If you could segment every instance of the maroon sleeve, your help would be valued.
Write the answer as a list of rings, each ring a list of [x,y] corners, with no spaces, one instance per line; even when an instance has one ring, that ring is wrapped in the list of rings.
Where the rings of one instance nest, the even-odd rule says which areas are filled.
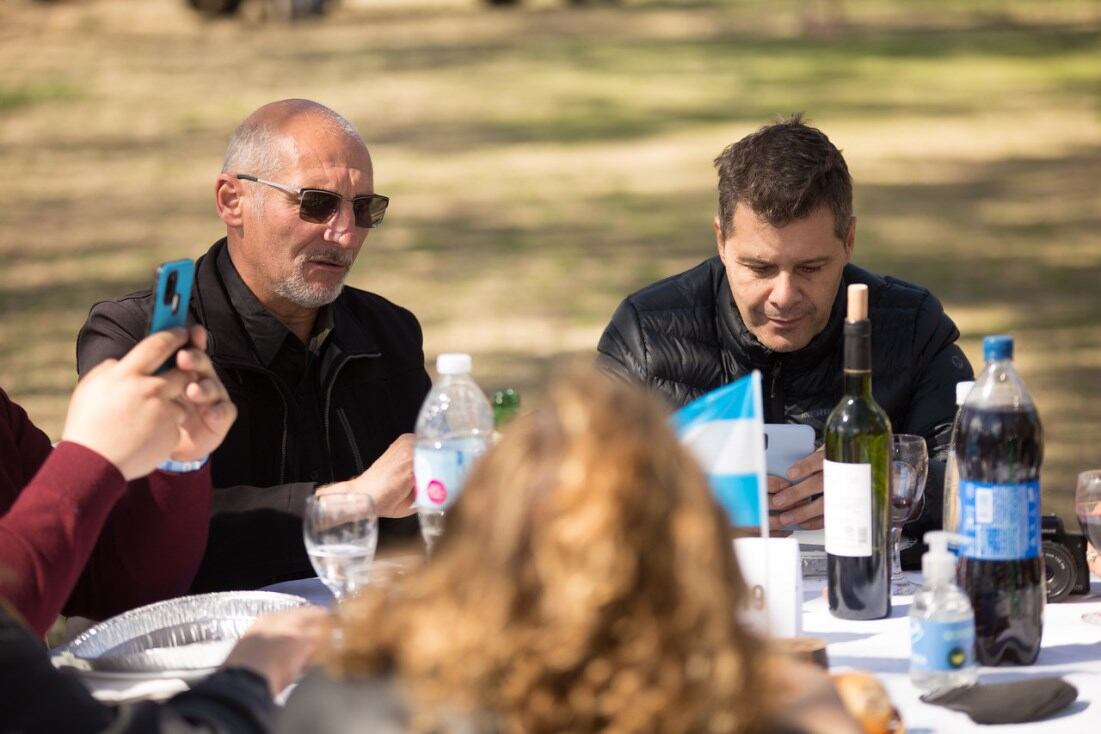
[[[77,444],[62,442],[49,456],[26,486],[22,488],[6,513],[0,519],[0,591],[17,609],[36,633],[43,635],[63,606],[90,554],[109,511],[126,487],[123,477],[112,464],[95,452]],[[27,422],[26,429],[38,431]],[[10,458],[18,460],[21,454]]]
[[[65,613],[101,619],[135,607],[186,593],[198,568],[205,549],[211,509],[211,483],[209,465],[200,470],[179,475],[156,471],[144,479],[133,481],[111,512],[85,570],[64,609]]]
[[[25,412],[0,389],[0,595],[9,600],[37,633],[42,635],[61,611],[100,619],[130,608],[187,592],[204,552],[210,513],[211,491],[209,468],[184,474],[155,473],[129,484],[108,460],[79,444],[64,441],[51,451],[50,439],[30,421]]]

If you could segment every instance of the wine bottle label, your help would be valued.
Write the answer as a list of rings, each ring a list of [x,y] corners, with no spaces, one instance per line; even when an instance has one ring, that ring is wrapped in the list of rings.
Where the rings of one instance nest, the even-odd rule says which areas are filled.
[[[926,619],[910,618],[911,642],[911,670],[921,672],[950,672],[971,667],[974,663],[974,650],[975,632],[973,619],[967,619],[950,622],[938,622]]]
[[[825,549],[828,554],[851,557],[867,557],[872,555],[872,477],[870,464],[854,464],[825,460],[823,472]]]
[[[961,510],[960,531],[967,539],[960,551],[962,556],[979,560],[1021,560],[1038,557],[1040,549],[1040,491],[1038,479],[1020,483],[989,483],[963,479],[959,483],[960,505]]]

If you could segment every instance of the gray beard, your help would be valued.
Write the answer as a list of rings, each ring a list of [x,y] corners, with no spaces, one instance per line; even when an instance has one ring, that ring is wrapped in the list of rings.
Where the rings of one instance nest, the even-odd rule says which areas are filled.
[[[314,253],[311,258],[303,258],[300,262],[296,262],[294,270],[288,278],[275,284],[275,292],[282,298],[303,308],[318,308],[333,302],[340,294],[344,286],[343,282],[331,289],[309,284],[305,279],[304,272],[306,263],[311,259],[318,258],[328,255],[328,259],[336,261],[346,261],[350,267],[352,261],[337,250],[328,252]]]
[[[299,276],[277,284],[275,290],[278,295],[288,301],[304,308],[319,308],[336,300],[343,288],[343,283],[330,290],[306,284]]]

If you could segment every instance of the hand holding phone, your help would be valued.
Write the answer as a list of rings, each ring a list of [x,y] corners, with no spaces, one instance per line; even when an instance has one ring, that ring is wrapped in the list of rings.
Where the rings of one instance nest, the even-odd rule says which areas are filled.
[[[802,424],[765,424],[766,458],[766,470],[767,474],[786,478],[786,472],[792,465],[814,452],[815,431],[811,426]]]
[[[787,472],[790,467],[813,453],[815,449],[814,443],[815,437],[814,429],[810,426],[802,424],[766,424],[764,428],[766,445],[766,471],[769,476],[780,478],[782,485],[786,487],[791,483],[787,476]],[[790,508],[778,509],[770,507],[769,514],[775,518]],[[797,528],[796,523],[773,530],[793,530]],[[776,485],[777,480],[771,478],[769,482],[770,488]]]

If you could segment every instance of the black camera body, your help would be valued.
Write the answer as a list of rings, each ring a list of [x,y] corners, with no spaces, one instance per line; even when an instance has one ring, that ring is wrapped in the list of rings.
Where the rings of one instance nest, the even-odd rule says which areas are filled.
[[[1055,515],[1044,515],[1041,519],[1041,538],[1046,580],[1047,602],[1058,602],[1073,594],[1086,594],[1090,592],[1090,577],[1086,556],[1087,540],[1082,534],[1066,532],[1062,519]]]

